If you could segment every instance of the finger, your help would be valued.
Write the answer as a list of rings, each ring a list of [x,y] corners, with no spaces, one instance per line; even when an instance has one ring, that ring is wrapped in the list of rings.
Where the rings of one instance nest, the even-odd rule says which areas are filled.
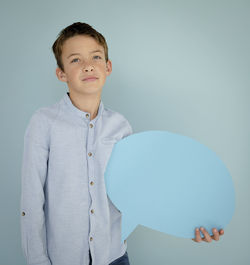
[[[221,236],[224,235],[224,230],[222,229],[218,231],[220,232],[219,233]]]
[[[207,242],[211,242],[212,240],[212,239],[209,234],[206,230],[206,229],[202,227],[200,228],[201,230],[204,235],[204,236],[203,240]]]
[[[196,228],[195,231],[195,239],[192,239],[196,242],[202,242],[202,239],[200,233],[199,228]]]
[[[220,236],[218,231],[215,227],[212,231],[213,231],[213,235],[212,238],[216,241],[220,240],[219,239],[219,235]]]

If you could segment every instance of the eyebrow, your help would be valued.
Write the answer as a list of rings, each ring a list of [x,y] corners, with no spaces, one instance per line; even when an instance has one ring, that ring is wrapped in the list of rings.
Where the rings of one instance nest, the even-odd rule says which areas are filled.
[[[91,51],[90,54],[93,53],[99,52],[102,53],[102,51],[98,49],[97,50]],[[67,58],[68,58],[75,55],[80,55],[80,53],[72,53],[74,54],[70,54]]]

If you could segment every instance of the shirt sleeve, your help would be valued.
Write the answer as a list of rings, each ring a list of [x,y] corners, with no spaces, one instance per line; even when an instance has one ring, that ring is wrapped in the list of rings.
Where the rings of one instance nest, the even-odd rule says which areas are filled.
[[[21,226],[21,239],[22,249],[28,265],[51,265],[51,262],[48,256],[46,238],[46,231],[44,209],[45,198],[44,191],[44,186],[47,174],[47,163],[49,154],[48,141],[48,123],[44,114],[43,115],[38,109],[32,116],[24,135],[24,143],[22,167],[21,192],[20,210]]]
[[[125,134],[123,135],[123,139],[124,138],[132,134],[133,134],[133,130],[131,125],[130,124],[126,118],[126,128],[125,126],[126,130],[125,128]]]

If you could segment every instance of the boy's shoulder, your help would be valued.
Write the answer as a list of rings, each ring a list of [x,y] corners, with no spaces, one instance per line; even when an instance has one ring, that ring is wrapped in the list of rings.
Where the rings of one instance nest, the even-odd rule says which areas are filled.
[[[55,119],[58,114],[59,110],[59,104],[58,102],[47,106],[40,107],[34,111],[32,115],[31,114],[30,122],[37,120],[38,121],[44,123],[48,123],[52,120]]]
[[[39,134],[39,132],[43,132],[48,131],[49,128],[51,123],[56,117],[58,113],[59,109],[59,106],[58,102],[47,106],[40,107],[33,112],[29,120],[25,133],[25,135],[33,133]]]
[[[61,105],[63,105],[63,101],[62,100],[55,103],[45,106],[39,108],[34,111],[30,119],[30,121],[28,127],[32,128],[33,127],[38,128],[43,131],[45,130],[49,130],[49,129],[53,123],[53,122],[57,120],[58,116],[63,115],[64,115],[63,112],[68,110],[66,109]],[[105,123],[109,123],[115,124],[122,127],[128,127],[129,131],[133,131],[130,124],[125,116],[119,112],[105,106],[103,106],[103,110],[102,115],[103,118]]]
[[[128,127],[131,132],[132,130],[132,128],[129,122],[125,116],[119,112],[111,109],[107,107],[104,107],[103,116],[109,118],[107,119],[112,119],[112,120],[117,122],[124,126]]]
[[[127,136],[133,133],[133,130],[129,122],[125,116],[119,112],[106,107],[104,107],[103,116],[105,119],[106,117],[105,122],[109,123],[109,124],[118,126],[119,130],[120,130],[124,133],[123,137]]]
[[[127,121],[127,120],[124,115],[119,112],[105,106],[104,107],[103,115],[108,117],[112,117],[112,118],[121,120],[122,121]]]

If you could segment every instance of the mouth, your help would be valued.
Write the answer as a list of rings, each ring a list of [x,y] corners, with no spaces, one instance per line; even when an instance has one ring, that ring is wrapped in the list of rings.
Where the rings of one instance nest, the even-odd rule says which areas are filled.
[[[87,77],[82,80],[83,81],[88,82],[92,82],[97,80],[99,78],[92,76],[88,77]]]

